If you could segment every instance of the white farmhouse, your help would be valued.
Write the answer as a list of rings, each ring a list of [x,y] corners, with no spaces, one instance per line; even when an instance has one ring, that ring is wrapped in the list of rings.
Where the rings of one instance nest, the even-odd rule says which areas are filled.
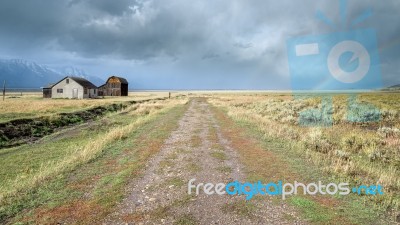
[[[98,96],[98,91],[96,86],[89,81],[81,77],[77,77],[67,76],[60,81],[53,85],[49,87],[43,89],[44,97],[53,98],[73,98],[77,99],[90,98],[94,98]],[[47,92],[45,96],[45,91]]]

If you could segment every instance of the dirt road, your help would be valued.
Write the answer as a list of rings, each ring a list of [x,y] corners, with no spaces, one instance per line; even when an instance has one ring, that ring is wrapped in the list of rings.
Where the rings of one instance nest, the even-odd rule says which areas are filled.
[[[246,180],[245,169],[239,160],[237,152],[230,145],[230,141],[222,135],[219,125],[208,102],[202,99],[193,99],[187,111],[180,120],[178,129],[174,131],[166,141],[159,153],[148,162],[142,177],[133,181],[126,190],[127,196],[121,204],[117,207],[115,212],[109,215],[103,223],[108,224],[304,224],[292,209],[281,202],[275,204],[269,197],[258,197],[246,202],[245,196],[213,195],[207,195],[202,192],[198,195],[188,195],[188,180],[197,179],[193,184],[204,183],[226,183],[237,180],[242,182]]]

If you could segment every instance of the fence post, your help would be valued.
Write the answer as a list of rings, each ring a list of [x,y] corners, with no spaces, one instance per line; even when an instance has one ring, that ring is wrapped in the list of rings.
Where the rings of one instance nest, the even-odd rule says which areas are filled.
[[[6,84],[6,80],[4,80],[3,87],[3,102],[5,99],[5,95],[6,89],[5,91]]]

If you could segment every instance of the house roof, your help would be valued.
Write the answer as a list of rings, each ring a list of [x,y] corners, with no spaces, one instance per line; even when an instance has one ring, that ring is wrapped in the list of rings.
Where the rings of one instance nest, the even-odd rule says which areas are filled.
[[[65,77],[56,83],[53,84],[46,87],[47,88],[51,88],[53,87],[62,81],[68,78],[73,80],[85,88],[94,89],[98,88],[94,84],[89,81],[85,79],[80,77],[68,76],[66,77]]]
[[[49,84],[44,87],[41,88],[43,89],[50,89],[56,84],[51,83]]]
[[[108,78],[106,83],[108,83],[109,80],[113,78],[117,78],[120,82],[120,83],[124,84],[128,84],[128,82],[125,78],[114,76],[112,76]]]
[[[86,88],[95,89],[98,87],[94,85],[94,84],[87,80],[83,78],[79,77],[74,77],[70,76],[72,77],[67,77],[65,78],[69,78],[73,80],[82,86]]]

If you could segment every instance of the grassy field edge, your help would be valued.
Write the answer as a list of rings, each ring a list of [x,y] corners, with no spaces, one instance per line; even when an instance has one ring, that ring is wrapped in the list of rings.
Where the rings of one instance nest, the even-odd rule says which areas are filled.
[[[286,140],[268,136],[258,127],[259,125],[243,119],[229,117],[227,108],[214,106],[213,108],[216,115],[224,130],[223,132],[230,138],[234,145],[238,146],[241,161],[248,167],[248,178],[251,182],[260,180],[269,182],[276,181],[277,177],[288,182],[301,181],[305,182],[318,180],[325,181],[341,181],[341,180],[326,174],[318,169],[318,165],[314,165],[305,154],[298,149],[296,149],[297,145]],[[351,196],[346,196],[346,199],[335,196],[320,196],[314,197],[299,195],[290,197],[287,202],[296,207],[302,216],[310,222],[314,224],[390,224],[391,222],[386,220],[384,210],[373,206],[370,202],[366,201],[362,198],[358,198]],[[282,200],[276,199],[277,205]],[[264,153],[260,152],[260,147]]]
[[[3,200],[0,213],[0,221],[30,223],[34,222],[47,223],[56,223],[64,220],[68,217],[73,218],[74,223],[91,223],[107,214],[124,193],[123,188],[128,180],[138,175],[145,161],[152,155],[156,153],[162,142],[176,126],[176,122],[185,110],[185,104],[161,110],[159,113],[141,118],[126,126],[112,129],[108,133],[108,138],[102,138],[92,143],[94,146],[86,146],[82,152],[77,152],[77,156],[73,160],[69,159],[68,162],[55,165],[53,169],[37,177],[31,182],[29,187],[25,185],[17,192]],[[54,212],[67,208],[71,211],[79,209],[75,216],[59,213],[55,216]],[[81,184],[71,186],[71,174],[78,179]],[[82,201],[80,198],[87,192],[91,193],[91,198]],[[110,162],[114,162],[117,158],[121,162],[111,167]],[[81,209],[83,205],[87,206],[86,210]],[[88,216],[90,210],[94,215]],[[145,151],[149,147],[152,151]],[[73,178],[72,183],[77,183]],[[99,170],[104,172],[99,174]],[[161,124],[165,127],[160,128]],[[132,161],[127,160],[131,157]]]

